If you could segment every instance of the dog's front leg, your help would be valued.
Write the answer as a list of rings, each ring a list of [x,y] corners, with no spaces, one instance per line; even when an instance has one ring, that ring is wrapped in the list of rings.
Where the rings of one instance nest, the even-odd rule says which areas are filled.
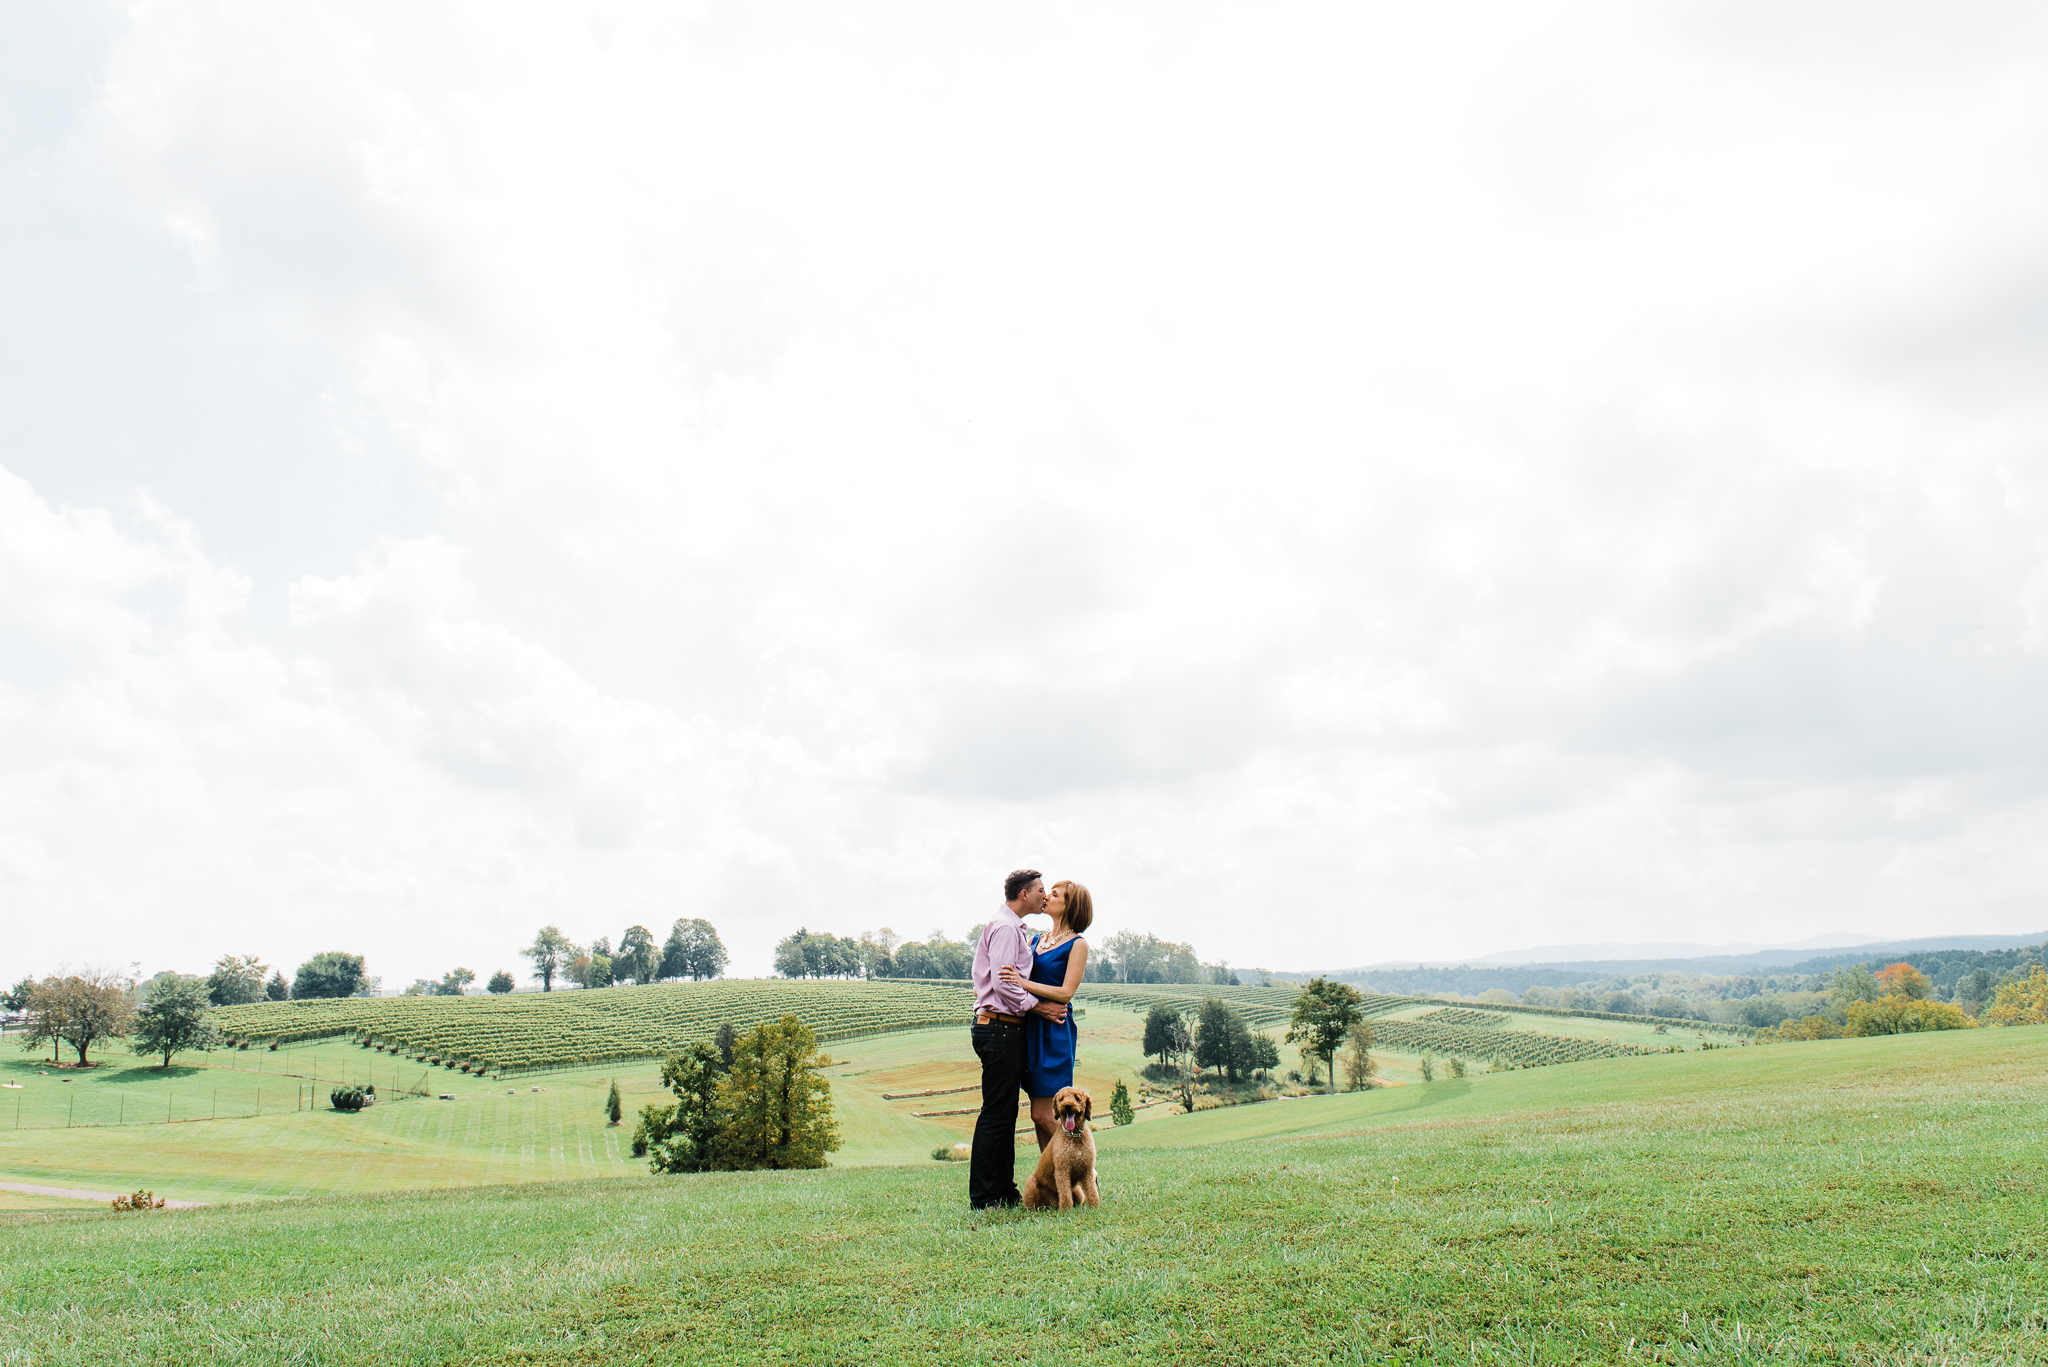
[[[1099,1207],[1100,1203],[1096,1174],[1092,1166],[1082,1184],[1082,1197],[1090,1207]]]
[[[1055,1180],[1058,1197],[1058,1208],[1063,1211],[1071,1209],[1075,1203],[1074,1194],[1074,1186],[1070,1171],[1063,1163],[1055,1170]]]

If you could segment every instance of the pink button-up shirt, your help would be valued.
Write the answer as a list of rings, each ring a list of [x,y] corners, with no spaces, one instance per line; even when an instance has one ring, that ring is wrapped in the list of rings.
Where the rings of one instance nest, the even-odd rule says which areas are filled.
[[[973,973],[977,1012],[992,1012],[1022,1016],[1031,1010],[1037,999],[1020,987],[1004,983],[997,977],[998,969],[1007,964],[1015,967],[1023,977],[1029,978],[1033,963],[1029,933],[1022,919],[1004,905],[984,927],[974,956]]]

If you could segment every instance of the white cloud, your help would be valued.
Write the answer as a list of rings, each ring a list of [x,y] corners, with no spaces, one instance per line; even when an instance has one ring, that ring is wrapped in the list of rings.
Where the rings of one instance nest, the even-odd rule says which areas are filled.
[[[2025,850],[2002,845],[2042,800],[2043,405],[2039,393],[2044,34],[2029,14],[1862,11],[1848,45],[1776,10],[1495,9],[1476,22],[1368,9],[815,14],[788,25],[739,8],[139,9],[117,28],[77,116],[42,115],[5,193],[100,254],[65,257],[73,291],[174,268],[111,385],[169,355],[204,381],[183,409],[138,381],[132,417],[96,415],[70,463],[107,472],[90,500],[66,499],[58,389],[0,393],[29,444],[0,493],[0,606],[24,643],[6,656],[11,895],[35,923],[88,925],[110,953],[187,961],[245,943],[282,958],[352,936],[393,979],[509,952],[542,919],[589,935],[711,910],[754,966],[793,924],[961,928],[1013,862],[1052,865],[1095,884],[1105,916],[1193,937],[1206,952],[1281,966],[1616,938],[1788,939],[1829,930],[2037,929],[2044,887]],[[17,278],[13,348],[62,299]],[[67,343],[44,369],[89,388],[91,364]]]

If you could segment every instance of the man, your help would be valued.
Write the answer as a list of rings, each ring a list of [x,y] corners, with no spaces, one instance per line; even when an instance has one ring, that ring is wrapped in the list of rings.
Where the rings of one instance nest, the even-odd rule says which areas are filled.
[[[1025,1067],[1025,1015],[1035,1012],[1056,1023],[1066,1020],[1066,1006],[1042,1001],[998,978],[998,970],[1008,963],[1028,979],[1033,961],[1029,935],[1022,918],[1042,911],[1047,896],[1039,870],[1022,869],[1010,873],[1004,884],[1005,906],[985,925],[977,945],[973,968],[976,1008],[971,1040],[982,1065],[982,1109],[975,1126],[969,1170],[969,1201],[974,1210],[1015,1206],[1022,1202],[1014,1173],[1017,1109]]]

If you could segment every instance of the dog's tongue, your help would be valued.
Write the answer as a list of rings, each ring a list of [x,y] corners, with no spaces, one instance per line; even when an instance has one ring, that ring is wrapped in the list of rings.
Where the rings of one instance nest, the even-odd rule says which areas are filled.
[[[1070,1114],[1062,1118],[1062,1124],[1066,1132],[1070,1133],[1074,1132],[1076,1123],[1075,1118]]]

